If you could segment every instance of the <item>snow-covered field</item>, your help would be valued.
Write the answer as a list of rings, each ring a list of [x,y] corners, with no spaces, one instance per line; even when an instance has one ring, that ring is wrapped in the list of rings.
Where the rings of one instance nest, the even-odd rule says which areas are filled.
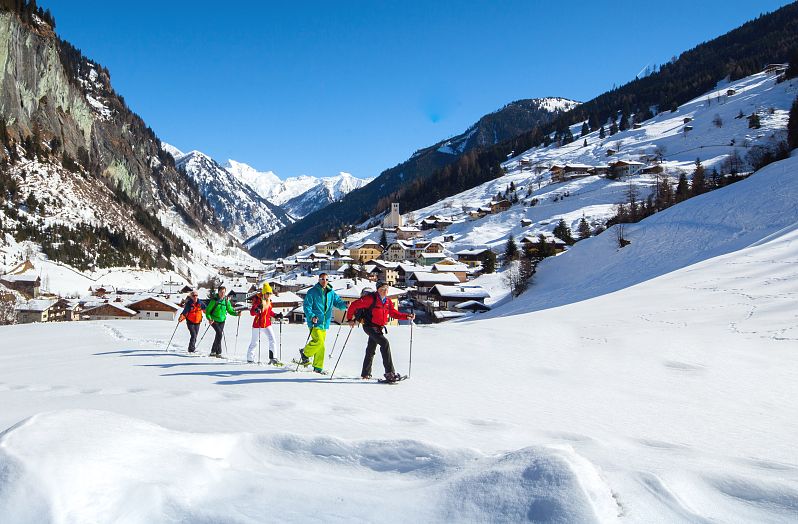
[[[360,330],[352,334],[333,380],[310,373],[188,357],[182,352],[188,336],[181,325],[170,352],[165,351],[174,323],[123,321],[1,327],[0,372],[0,454],[0,512],[3,522],[261,522],[265,521],[574,522],[793,522],[798,521],[798,420],[795,399],[798,394],[798,218],[794,193],[795,157],[735,185],[692,200],[635,225],[630,246],[613,255],[624,271],[605,269],[590,293],[535,312],[535,285],[525,295],[496,308],[491,319],[413,328],[412,379],[391,387],[357,379],[366,338]],[[389,329],[397,371],[408,372],[411,327]],[[308,335],[303,326],[282,326],[282,358],[289,361]],[[600,237],[577,245],[557,263],[584,260],[606,249]],[[685,226],[681,245],[650,242],[665,220]],[[739,210],[744,191],[757,202],[775,180],[787,184],[761,209]],[[227,326],[228,352],[243,355],[249,317],[243,319],[237,347],[235,318]],[[587,268],[584,274],[570,274],[572,289],[592,283],[598,274]],[[698,254],[666,263],[651,259],[654,252],[666,259],[687,248]],[[732,238],[731,243],[703,246],[712,237]],[[339,328],[333,327],[328,337],[328,351]],[[348,328],[342,328],[335,359]],[[545,265],[538,274],[543,287]]]

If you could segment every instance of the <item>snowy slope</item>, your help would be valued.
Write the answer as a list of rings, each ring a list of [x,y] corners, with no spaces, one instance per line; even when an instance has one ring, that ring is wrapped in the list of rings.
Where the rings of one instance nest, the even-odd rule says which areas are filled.
[[[111,521],[307,521],[321,518],[326,521],[447,522],[792,522],[798,518],[798,465],[794,448],[798,427],[793,405],[798,377],[798,326],[794,305],[798,292],[798,228],[788,228],[766,235],[772,216],[752,214],[751,230],[767,236],[755,244],[584,302],[475,322],[389,330],[397,370],[409,371],[409,337],[413,333],[412,380],[391,387],[358,380],[365,335],[353,331],[334,379],[283,369],[228,363],[163,351],[175,325],[169,323],[128,321],[4,327],[0,359],[0,438],[0,512],[7,523],[46,521],[56,513],[62,522]],[[304,326],[286,325],[281,333],[283,359],[291,357],[308,334]],[[711,205],[710,234],[726,215],[738,215],[735,197]],[[229,353],[242,355],[244,342],[236,339],[234,322],[227,323]],[[698,224],[684,232],[696,250],[707,239]],[[772,175],[751,177],[748,190],[766,192]],[[188,335],[179,328],[172,350],[183,351]]]
[[[199,187],[223,223],[238,240],[244,240],[256,234],[270,234],[290,223],[291,219],[281,209],[259,195],[248,186],[242,183],[208,156],[198,151],[193,151],[179,158],[176,164],[179,169],[183,170]]]
[[[427,239],[443,241],[445,235],[455,237],[447,246],[451,253],[472,247],[490,247],[500,254],[511,233],[517,240],[526,235],[550,234],[562,217],[574,233],[582,216],[593,226],[600,225],[615,214],[617,204],[626,200],[626,194],[631,184],[642,201],[652,192],[663,175],[643,174],[613,180],[600,176],[591,176],[555,183],[545,165],[573,163],[600,165],[619,158],[634,160],[653,155],[658,148],[664,152],[663,169],[673,184],[681,173],[692,175],[696,158],[700,158],[708,173],[715,168],[721,169],[724,160],[736,152],[743,160],[743,170],[751,171],[744,161],[748,152],[758,146],[768,146],[786,137],[787,114],[798,93],[796,81],[776,83],[777,75],[762,73],[721,85],[672,112],[662,113],[643,123],[641,129],[631,129],[600,140],[597,131],[560,148],[555,145],[531,149],[505,162],[506,175],[413,212],[416,221],[434,214],[453,218],[456,223],[443,232],[431,231],[424,233]],[[499,193],[503,194],[511,183],[515,184],[520,202],[507,211],[472,221],[467,219],[467,211],[485,205]],[[749,129],[747,120],[734,118],[742,111],[745,116],[757,111],[762,123],[761,129]],[[379,232],[370,231],[349,237],[350,242],[368,235],[377,240]],[[619,154],[608,157],[605,151],[621,142]],[[684,119],[690,117],[693,130],[684,135]],[[521,226],[521,219],[532,220],[531,226]],[[714,125],[717,114],[723,122],[722,127]],[[735,96],[726,96],[727,89],[735,89]],[[572,129],[578,135],[580,123]],[[528,205],[534,198],[536,206]],[[589,146],[581,145],[586,138]],[[522,167],[521,158],[528,164]]]

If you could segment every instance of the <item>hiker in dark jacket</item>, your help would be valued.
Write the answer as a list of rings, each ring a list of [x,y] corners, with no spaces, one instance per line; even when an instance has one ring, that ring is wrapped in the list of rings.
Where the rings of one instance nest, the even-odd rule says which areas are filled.
[[[352,303],[347,310],[347,320],[352,328],[355,324],[355,316],[361,317],[363,321],[363,328],[368,337],[368,341],[361,374],[362,380],[371,378],[372,365],[376,350],[376,346],[379,345],[384,368],[386,381],[393,382],[399,379],[393,365],[389,342],[384,334],[385,327],[391,318],[402,320],[412,320],[416,317],[413,313],[407,314],[398,311],[391,300],[387,298],[388,284],[384,282],[377,282],[377,292],[367,294]]]
[[[199,300],[197,291],[191,291],[187,299],[182,312],[179,318],[179,322],[186,320],[188,330],[190,334],[190,339],[188,349],[189,353],[196,353],[196,341],[203,315],[203,310],[205,310],[205,304]]]

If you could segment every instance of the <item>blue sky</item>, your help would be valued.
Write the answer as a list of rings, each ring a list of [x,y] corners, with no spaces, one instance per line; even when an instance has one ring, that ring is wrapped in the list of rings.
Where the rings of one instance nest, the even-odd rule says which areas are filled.
[[[701,0],[577,2],[505,1],[416,2],[412,1],[304,2],[238,2],[238,10],[222,2],[155,1],[43,0],[39,4],[53,12],[59,34],[110,70],[114,87],[163,140],[185,150],[198,149],[223,162],[231,158],[285,177],[301,175],[330,176],[344,170],[360,177],[374,176],[409,157],[416,150],[463,131],[480,117],[516,99],[553,96],[585,100],[632,79],[646,65],[660,64],[681,52],[724,33],[761,14],[791,3],[786,1]]]

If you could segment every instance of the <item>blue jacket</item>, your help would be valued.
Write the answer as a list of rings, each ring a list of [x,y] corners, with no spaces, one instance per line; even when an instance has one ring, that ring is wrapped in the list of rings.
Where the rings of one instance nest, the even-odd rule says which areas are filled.
[[[307,293],[304,300],[303,306],[306,322],[309,328],[317,327],[325,330],[329,328],[331,321],[334,307],[346,311],[347,305],[335,292],[330,284],[323,288],[317,283]],[[318,318],[317,324],[313,324],[312,319],[314,316]]]

